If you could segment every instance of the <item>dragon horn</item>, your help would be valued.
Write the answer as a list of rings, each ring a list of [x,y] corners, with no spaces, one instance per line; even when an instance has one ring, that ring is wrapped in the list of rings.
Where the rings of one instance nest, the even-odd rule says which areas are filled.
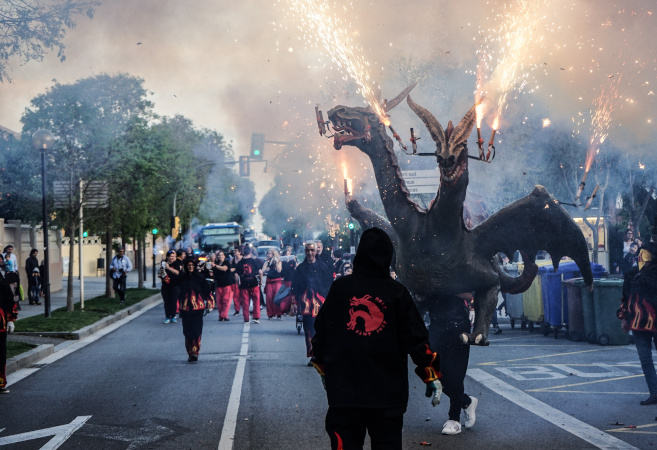
[[[466,141],[476,121],[476,103],[466,114],[463,118],[450,134],[449,142],[451,146],[455,147],[462,142]]]
[[[389,101],[386,102],[385,109],[386,112],[389,111],[399,104],[410,92],[417,84],[417,82],[413,82],[398,95],[393,99]]]
[[[435,117],[427,110],[413,102],[409,94],[407,97],[407,102],[409,106],[424,123],[430,133],[433,140],[442,147],[445,145],[445,134],[443,128]]]

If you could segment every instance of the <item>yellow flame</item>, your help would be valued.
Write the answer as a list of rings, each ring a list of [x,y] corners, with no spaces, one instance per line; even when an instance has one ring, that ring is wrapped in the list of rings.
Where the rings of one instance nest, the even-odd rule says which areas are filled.
[[[483,118],[484,112],[484,104],[479,102],[476,106],[476,114],[477,128],[481,128],[481,123]]]
[[[343,173],[343,178],[346,179],[348,178],[347,173],[347,167],[346,162],[343,161],[342,163]]]
[[[498,130],[499,122],[499,114],[494,120],[492,127],[494,130]]]

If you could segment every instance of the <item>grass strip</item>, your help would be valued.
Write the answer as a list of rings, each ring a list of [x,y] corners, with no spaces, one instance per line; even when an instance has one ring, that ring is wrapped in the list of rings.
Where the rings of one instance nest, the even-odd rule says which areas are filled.
[[[22,342],[12,341],[7,341],[7,357],[8,359],[37,347],[38,346]]]
[[[85,309],[81,312],[79,303],[74,304],[74,311],[68,312],[64,306],[51,312],[51,318],[45,318],[44,314],[20,319],[20,313],[16,325],[16,332],[70,332],[78,330],[97,322],[105,317],[112,315],[145,299],[160,292],[155,289],[141,289],[134,288],[127,289],[125,304],[120,306],[118,297],[111,299],[104,296],[96,297],[85,301]]]

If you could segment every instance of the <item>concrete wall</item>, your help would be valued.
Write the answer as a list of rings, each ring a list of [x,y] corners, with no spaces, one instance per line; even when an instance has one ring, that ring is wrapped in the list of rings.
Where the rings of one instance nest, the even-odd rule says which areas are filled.
[[[22,224],[20,220],[13,220],[5,221],[0,218],[0,250],[8,245],[12,245],[19,264],[19,273],[22,285],[27,286],[27,277],[24,269],[26,260],[29,256],[30,251],[33,247],[39,251],[37,257],[40,263],[44,257],[43,246],[44,242],[42,226],[38,225],[33,227],[27,224]],[[57,230],[49,230],[49,265],[50,271],[49,275],[51,292],[61,290],[63,286],[62,281],[62,272],[61,243],[60,232]]]
[[[108,267],[108,263],[105,259],[105,245],[101,243],[100,237],[92,236],[87,238],[83,238],[83,257],[82,255],[84,276],[101,276],[104,274],[102,270],[97,270],[98,264],[98,259],[102,257],[105,267]],[[68,266],[70,247],[70,238],[61,238],[63,269],[63,276],[68,276]],[[75,277],[79,276],[79,258],[78,239],[74,239],[74,261],[73,274]],[[146,264],[147,268],[152,268],[152,257],[153,251],[152,242],[146,242]],[[135,256],[134,245],[125,245],[126,251],[126,255],[134,265],[136,260]],[[156,244],[158,251],[164,248],[166,244],[158,240]],[[157,255],[156,259],[158,263],[162,259],[160,255]]]

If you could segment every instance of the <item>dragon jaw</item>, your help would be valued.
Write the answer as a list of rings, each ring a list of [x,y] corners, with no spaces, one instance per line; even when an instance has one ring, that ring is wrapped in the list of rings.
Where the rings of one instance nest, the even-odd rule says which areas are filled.
[[[385,134],[383,126],[376,115],[366,108],[358,107],[353,107],[337,106],[328,111],[328,118],[332,124],[334,132],[334,148],[339,151],[344,144],[352,145],[357,147],[364,151],[366,146],[372,142],[372,134],[373,128]]]

